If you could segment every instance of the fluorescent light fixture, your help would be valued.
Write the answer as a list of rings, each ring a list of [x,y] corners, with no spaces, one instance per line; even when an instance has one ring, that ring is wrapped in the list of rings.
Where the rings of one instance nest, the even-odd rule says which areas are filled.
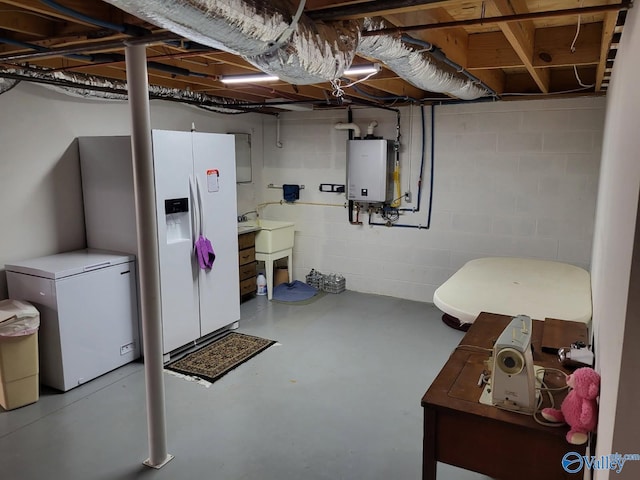
[[[225,75],[220,77],[220,82],[227,84],[252,83],[259,82],[263,82],[276,81],[280,79],[277,76],[269,75],[265,73],[258,73],[254,74],[230,75]]]
[[[349,69],[344,71],[344,75],[351,76],[363,75],[380,72],[381,67],[379,63],[375,63],[373,64],[352,65]]]
[[[219,80],[223,83],[228,84],[233,84],[250,83],[276,81],[280,80],[279,77],[260,72],[262,73],[231,75],[222,75]],[[351,76],[365,75],[379,72],[381,69],[380,63],[370,64],[354,65],[343,72],[344,75]]]

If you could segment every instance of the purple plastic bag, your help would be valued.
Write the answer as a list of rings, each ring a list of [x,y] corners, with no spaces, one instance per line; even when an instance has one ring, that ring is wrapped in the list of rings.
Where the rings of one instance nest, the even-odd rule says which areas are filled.
[[[206,237],[200,235],[198,239],[195,244],[195,250],[198,261],[201,269],[208,270],[212,268],[216,256],[211,243]]]

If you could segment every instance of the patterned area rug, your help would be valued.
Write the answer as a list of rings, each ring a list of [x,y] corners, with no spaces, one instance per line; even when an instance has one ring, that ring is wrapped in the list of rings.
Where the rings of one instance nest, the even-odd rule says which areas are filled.
[[[183,374],[200,378],[213,383],[230,371],[250,359],[275,343],[275,341],[240,333],[232,332],[222,338],[164,367],[168,369]]]

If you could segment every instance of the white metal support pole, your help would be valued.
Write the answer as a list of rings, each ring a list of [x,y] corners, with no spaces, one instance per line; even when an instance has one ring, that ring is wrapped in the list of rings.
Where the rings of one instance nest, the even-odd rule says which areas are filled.
[[[127,45],[125,50],[129,105],[131,113],[132,129],[133,173],[134,180],[140,293],[143,335],[143,344],[149,448],[150,454],[144,464],[153,468],[161,468],[174,457],[167,453],[162,341],[160,290],[156,214],[155,186],[153,165],[146,51],[146,45]]]

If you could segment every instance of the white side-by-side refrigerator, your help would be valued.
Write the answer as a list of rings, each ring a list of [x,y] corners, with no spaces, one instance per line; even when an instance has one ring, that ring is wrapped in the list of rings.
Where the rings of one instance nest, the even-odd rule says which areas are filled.
[[[159,257],[163,336],[163,350],[166,354],[236,322],[239,318],[237,219],[234,135],[222,134],[152,130]],[[88,246],[138,254],[133,183],[131,138],[124,137],[79,137],[79,148]],[[216,256],[211,270],[202,270],[194,253],[194,243],[201,233],[211,241]]]

